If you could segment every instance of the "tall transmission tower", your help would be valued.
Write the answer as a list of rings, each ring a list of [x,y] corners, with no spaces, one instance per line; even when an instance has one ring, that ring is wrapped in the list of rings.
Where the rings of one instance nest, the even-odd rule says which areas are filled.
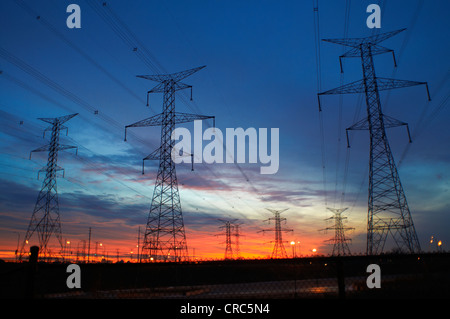
[[[159,84],[147,92],[147,106],[149,93],[163,93],[163,104],[162,113],[140,121],[125,127],[125,142],[127,129],[133,127],[161,126],[161,146],[142,160],[159,160],[159,166],[149,214],[147,222],[141,254],[147,251],[149,260],[160,261],[182,261],[188,259],[188,251],[179,194],[175,165],[172,159],[172,151],[176,142],[170,138],[176,124],[213,118],[213,116],[208,116],[175,112],[175,93],[179,90],[191,88],[191,100],[192,98],[192,86],[185,84],[180,81],[205,67],[203,66],[176,73],[161,75],[142,75],[137,77],[159,82]]]
[[[31,246],[30,242],[33,235],[36,231],[39,242],[39,246],[40,258],[45,260],[62,255],[63,245],[59,209],[58,197],[56,180],[58,171],[65,170],[57,165],[58,152],[67,149],[77,148],[76,146],[64,145],[59,143],[59,139],[60,131],[65,129],[67,135],[68,129],[63,124],[77,115],[75,114],[54,118],[40,118],[38,119],[52,125],[44,130],[44,138],[46,131],[51,131],[51,136],[50,143],[30,152],[30,160],[32,153],[48,151],[48,157],[47,166],[41,169],[38,173],[45,172],[46,176],[44,180],[36,202],[35,206],[20,253],[20,259],[26,253],[27,243]],[[48,245],[49,241],[52,235],[56,236],[61,250],[55,254]]]
[[[329,210],[335,215],[325,220],[334,220],[334,225],[321,230],[322,231],[334,230],[335,234],[334,238],[327,240],[327,242],[332,242],[333,244],[332,256],[341,256],[352,255],[349,248],[347,242],[352,240],[345,237],[345,231],[355,229],[351,227],[344,227],[343,219],[344,221],[348,218],[341,215],[347,208],[336,209],[334,208],[326,208]]]
[[[420,246],[406,198],[389,144],[385,129],[400,126],[406,126],[410,142],[412,142],[409,132],[408,124],[383,114],[379,95],[380,91],[419,85],[425,85],[429,101],[430,97],[427,83],[378,77],[376,76],[373,58],[374,54],[393,53],[394,66],[396,66],[395,56],[393,50],[380,46],[379,43],[405,30],[401,29],[364,38],[332,39],[323,40],[349,47],[351,48],[338,59],[349,57],[360,57],[362,62],[363,79],[318,94],[319,104],[319,111],[321,111],[320,100],[320,95],[339,94],[364,93],[367,107],[367,117],[363,119],[346,129],[348,148],[348,130],[369,130],[370,137],[369,183],[368,206],[367,242],[367,255],[383,253],[388,234],[391,234],[398,250],[412,253],[420,251]]]
[[[294,230],[291,229],[282,228],[281,223],[283,220],[286,224],[286,218],[282,217],[281,218],[281,214],[288,209],[281,210],[277,210],[267,209],[269,211],[275,216],[264,220],[270,223],[270,221],[275,221],[275,227],[272,229],[268,229],[262,230],[259,232],[274,231],[275,233],[275,240],[270,242],[275,244],[271,256],[272,259],[277,258],[287,258],[287,254],[283,242],[287,242],[282,240],[282,232],[289,232]]]
[[[233,226],[234,230],[233,236],[235,237],[235,244],[234,255],[235,259],[239,259],[241,258],[240,251],[240,239],[241,235],[240,230],[240,224],[235,223]]]
[[[225,235],[225,250],[224,259],[238,259],[240,256],[240,249],[239,244],[240,230],[239,228],[240,224],[236,223],[237,219],[230,220],[226,220],[218,219],[224,224],[218,228],[221,229],[225,232],[217,236]],[[232,240],[232,237],[235,237],[234,243]],[[234,244],[234,251],[233,248],[233,242]]]
[[[219,220],[225,224],[221,226],[218,228],[224,230],[225,238],[225,250],[224,259],[233,259],[234,257],[231,238],[233,229],[233,222],[236,220],[223,220],[221,219]],[[218,235],[222,235],[224,234],[220,234]]]

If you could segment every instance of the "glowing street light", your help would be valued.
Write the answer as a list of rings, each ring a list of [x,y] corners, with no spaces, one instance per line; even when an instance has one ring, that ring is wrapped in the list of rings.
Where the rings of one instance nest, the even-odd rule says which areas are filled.
[[[293,257],[291,258],[295,258],[295,241],[291,241],[290,243],[292,247],[292,255]]]

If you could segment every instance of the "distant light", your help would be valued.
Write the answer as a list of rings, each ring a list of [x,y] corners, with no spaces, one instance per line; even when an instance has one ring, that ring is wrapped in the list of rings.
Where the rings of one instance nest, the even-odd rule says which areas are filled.
[[[437,245],[440,246],[442,245],[442,242],[440,240]]]
[[[290,243],[291,245],[295,245],[295,241],[291,241]]]

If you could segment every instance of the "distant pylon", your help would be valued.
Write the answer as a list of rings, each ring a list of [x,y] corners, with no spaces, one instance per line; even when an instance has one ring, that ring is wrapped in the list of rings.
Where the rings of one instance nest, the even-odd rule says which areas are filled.
[[[235,238],[235,244],[234,255],[235,259],[239,259],[241,258],[240,251],[240,239],[241,235],[240,230],[240,224],[236,224],[236,222],[233,226],[234,231],[233,235]]]
[[[125,127],[125,141],[127,128],[134,127],[161,126],[161,143],[159,148],[142,160],[159,160],[159,166],[149,214],[141,253],[143,259],[147,258],[156,261],[182,261],[188,259],[188,251],[181,207],[175,164],[172,159],[172,152],[175,142],[171,137],[176,124],[205,119],[214,118],[213,116],[208,116],[175,112],[175,91],[193,87],[179,81],[204,68],[204,66],[176,73],[161,75],[143,75],[138,77],[158,82],[160,83],[147,93],[147,102],[149,93],[163,93],[163,109],[161,113]]]
[[[275,221],[275,227],[272,229],[265,229],[258,232],[275,231],[275,240],[270,242],[275,244],[271,256],[272,259],[277,258],[287,258],[287,254],[284,246],[284,242],[282,238],[282,232],[289,232],[294,230],[292,229],[281,228],[281,223],[283,220],[286,224],[286,218],[283,218],[279,215],[288,209],[280,210],[266,209],[269,211],[275,216],[270,218],[264,221],[270,222],[271,220]]]
[[[331,227],[327,227],[321,231],[335,230],[335,234],[334,238],[327,240],[327,242],[332,242],[333,244],[332,256],[341,256],[352,255],[349,248],[347,242],[351,241],[351,239],[345,237],[345,231],[355,229],[351,227],[344,227],[343,220],[348,218],[341,215],[347,208],[336,209],[334,208],[326,208],[329,210],[335,215],[325,220],[334,220],[334,225]]]
[[[225,250],[224,259],[240,259],[240,251],[239,242],[240,232],[239,228],[240,224],[236,223],[237,219],[228,220],[218,219],[225,224],[218,228],[221,229],[225,232],[216,236],[225,235]],[[236,237],[233,242],[232,237]],[[233,248],[234,245],[234,250]]]
[[[234,259],[231,236],[232,236],[233,225],[232,223],[236,220],[225,220],[219,219],[220,221],[224,223],[225,224],[221,226],[218,228],[224,230],[225,240],[225,250],[224,259]],[[222,234],[217,234],[220,235],[224,235]]]
[[[411,141],[408,124],[383,114],[380,100],[379,91],[419,85],[425,85],[430,99],[427,83],[376,77],[373,56],[384,53],[393,53],[394,66],[396,66],[395,56],[393,51],[377,44],[399,33],[404,29],[362,38],[336,39],[326,39],[326,41],[350,47],[351,49],[339,57],[340,61],[344,57],[360,57],[362,62],[363,79],[318,94],[317,95],[361,93],[365,94],[367,110],[367,117],[363,119],[346,129],[348,143],[348,130],[369,130],[370,134],[369,188],[368,203],[367,246],[367,255],[381,254],[384,250],[387,237],[390,233],[397,247],[401,251],[413,253],[420,251],[420,246],[405,195],[389,144],[385,129],[400,126],[406,126],[410,143]],[[319,99],[319,109],[321,112],[320,99]]]
[[[27,252],[27,247],[33,246],[30,242],[34,233],[37,232],[39,243],[40,258],[47,261],[51,258],[57,258],[62,256],[63,244],[60,218],[58,197],[56,179],[56,172],[64,169],[57,165],[58,152],[67,149],[78,148],[74,146],[59,144],[59,134],[62,129],[69,130],[63,124],[78,114],[79,113],[56,118],[38,118],[41,120],[52,125],[44,131],[44,137],[46,131],[51,131],[51,139],[49,144],[34,150],[30,152],[30,160],[32,152],[39,152],[48,151],[48,157],[47,166],[38,172],[38,179],[40,172],[45,172],[46,176],[36,202],[35,206],[20,253],[20,260]],[[48,246],[51,235],[55,235],[59,243],[60,249],[57,253],[53,252]]]

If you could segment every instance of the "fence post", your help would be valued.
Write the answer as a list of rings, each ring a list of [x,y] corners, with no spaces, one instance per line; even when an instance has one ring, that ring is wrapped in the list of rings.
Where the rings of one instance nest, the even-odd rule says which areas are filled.
[[[345,299],[345,279],[343,263],[341,259],[339,258],[337,261],[337,265],[338,293],[339,299]]]
[[[26,285],[26,297],[29,298],[34,298],[34,289],[35,277],[37,266],[38,255],[39,251],[39,247],[37,246],[31,246],[30,249],[29,266]]]

